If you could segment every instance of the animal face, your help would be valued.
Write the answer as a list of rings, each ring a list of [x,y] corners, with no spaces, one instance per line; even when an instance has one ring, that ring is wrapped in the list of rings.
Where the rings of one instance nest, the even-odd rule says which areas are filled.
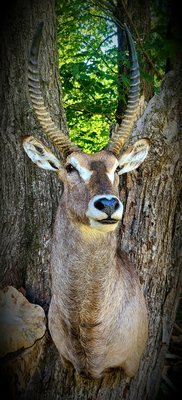
[[[125,152],[122,155],[118,160],[110,151],[104,150],[95,154],[89,155],[79,151],[74,151],[62,162],[58,160],[48,148],[39,141],[30,136],[24,138],[23,145],[26,152],[33,162],[41,168],[56,171],[59,177],[64,182],[64,190],[66,198],[67,210],[71,218],[77,222],[89,226],[90,228],[105,232],[113,231],[117,226],[122,217],[123,211],[123,206],[119,198],[118,185],[119,187],[119,175],[137,168],[144,160],[148,152],[149,144],[147,139],[143,139],[137,142]]]
[[[137,113],[140,90],[140,76],[137,55],[134,43],[131,34],[125,24],[124,28],[129,50],[131,63],[130,89],[128,97],[128,105],[121,125],[117,127],[106,149],[94,155],[89,155],[84,153],[62,132],[57,128],[52,119],[49,112],[45,106],[40,84],[38,66],[38,57],[42,34],[43,24],[41,23],[38,27],[32,42],[28,67],[28,82],[30,97],[37,117],[44,131],[59,149],[65,161],[62,162],[55,157],[50,150],[39,141],[30,136],[24,138],[23,145],[25,150],[28,155],[39,167],[57,172],[59,177],[64,183],[64,196],[66,196],[66,211],[72,219],[89,227],[103,232],[107,232],[115,229],[122,217],[123,210],[123,206],[118,196],[119,175],[136,169],[144,160],[147,155],[149,148],[149,140],[143,139],[138,141],[126,151],[120,155],[121,150],[131,131]]]

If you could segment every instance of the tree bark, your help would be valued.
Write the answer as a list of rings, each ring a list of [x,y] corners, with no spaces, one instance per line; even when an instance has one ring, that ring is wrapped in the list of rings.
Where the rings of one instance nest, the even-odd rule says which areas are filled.
[[[21,143],[22,136],[30,134],[40,138],[42,134],[41,129],[34,115],[28,92],[27,77],[27,66],[30,43],[37,26],[43,19],[44,25],[43,43],[40,56],[40,61],[42,84],[42,89],[47,98],[48,104],[56,122],[61,124],[62,129],[67,130],[63,111],[60,112],[59,101],[58,76],[56,50],[54,1],[25,1],[17,0],[8,5],[8,9],[3,12],[1,26],[1,79],[1,99],[0,103],[1,111],[1,164],[2,206],[0,215],[2,232],[1,249],[1,262],[0,277],[2,286],[9,284],[18,287],[22,286],[26,288],[28,299],[43,305],[49,303],[50,295],[49,258],[52,223],[57,205],[61,186],[53,174],[49,174],[36,168],[26,157]]]
[[[151,141],[151,150],[148,159],[138,171],[121,178],[121,199],[125,205],[125,211],[118,239],[120,247],[127,252],[136,265],[143,288],[148,306],[150,325],[148,346],[142,360],[138,374],[129,384],[124,381],[121,370],[114,370],[97,381],[84,379],[78,376],[72,367],[67,370],[63,368],[57,351],[48,333],[45,347],[35,374],[26,391],[13,398],[22,399],[107,400],[117,400],[121,398],[128,400],[153,400],[157,392],[177,307],[180,279],[180,224],[180,206],[179,199],[181,182],[179,137],[181,120],[181,71],[170,72],[165,78],[160,94],[152,98],[143,116],[138,123],[129,142],[133,143],[136,138],[149,137]],[[31,134],[37,137],[42,136],[41,130],[33,114],[27,90],[27,65],[29,45],[36,27],[41,20],[46,20],[40,59],[42,86],[54,119],[66,133],[67,129],[63,109],[59,110],[59,90],[55,44],[55,21],[53,1],[29,1],[17,0],[12,3],[8,13],[3,16],[4,23],[1,60],[2,84],[0,107],[1,107],[1,146],[3,210],[1,212],[2,239],[1,286],[11,284],[16,287],[25,286],[29,300],[43,306],[46,311],[50,300],[50,290],[49,259],[52,227],[61,187],[56,177],[52,174],[40,170],[29,161],[24,154],[21,144],[21,135]]]
[[[95,399],[99,400],[123,398],[129,400],[153,400],[157,393],[159,386],[164,362],[176,313],[180,284],[180,189],[181,183],[179,133],[179,129],[181,117],[180,112],[180,100],[181,96],[180,83],[180,71],[176,72],[172,71],[166,77],[160,94],[154,97],[149,104],[144,115],[139,121],[131,139],[132,143],[138,137],[144,136],[151,138],[151,148],[150,155],[144,166],[137,172],[124,177],[121,183],[121,198],[125,204],[125,212],[119,238],[121,248],[129,254],[132,261],[136,264],[147,302],[150,322],[148,346],[142,360],[139,371],[135,378],[128,384],[122,379],[122,371],[118,370],[106,374],[103,379],[96,381],[90,381],[77,376],[73,369],[66,370],[62,368],[58,354],[50,338],[41,363],[41,367],[29,388],[28,399],[32,399],[36,383],[37,399],[45,398],[72,399]]]

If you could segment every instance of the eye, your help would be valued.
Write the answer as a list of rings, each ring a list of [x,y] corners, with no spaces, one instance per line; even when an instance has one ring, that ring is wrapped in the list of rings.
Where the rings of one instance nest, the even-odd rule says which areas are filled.
[[[66,167],[66,171],[69,173],[71,173],[77,170],[73,167],[73,165],[72,164],[68,164]]]
[[[118,166],[115,171],[115,173],[117,173],[118,174],[121,169],[119,166]]]

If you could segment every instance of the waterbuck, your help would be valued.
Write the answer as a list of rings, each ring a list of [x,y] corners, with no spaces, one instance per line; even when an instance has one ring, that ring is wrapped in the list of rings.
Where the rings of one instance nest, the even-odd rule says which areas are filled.
[[[120,152],[132,129],[138,107],[140,78],[136,51],[132,37],[126,25],[124,27],[128,45],[131,62],[130,88],[127,109],[121,125],[116,129],[109,143],[105,149],[95,154],[85,154],[62,132],[55,125],[44,103],[40,85],[38,67],[38,56],[42,33],[42,23],[34,36],[30,52],[28,78],[29,91],[35,113],[43,130],[59,149],[62,156],[60,161],[45,145],[31,136],[26,136],[23,141],[24,149],[33,162],[41,168],[56,171],[58,177],[64,184],[64,191],[60,200],[53,232],[51,264],[52,286],[52,297],[48,316],[49,328],[52,338],[63,360],[71,363],[78,373],[93,378],[100,378],[104,371],[110,368],[121,367],[127,377],[132,377],[136,372],[147,341],[148,323],[147,310],[137,274],[126,254],[122,253],[117,244],[117,228],[123,213],[123,205],[119,198],[119,175],[135,169],[142,163],[148,154],[149,144],[148,139],[141,139],[126,151]]]

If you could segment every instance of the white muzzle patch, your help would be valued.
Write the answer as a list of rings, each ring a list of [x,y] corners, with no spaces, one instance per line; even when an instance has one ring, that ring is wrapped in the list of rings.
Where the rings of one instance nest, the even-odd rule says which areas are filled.
[[[86,215],[89,219],[91,227],[101,231],[107,232],[112,231],[116,228],[123,215],[123,205],[119,199],[115,196],[106,194],[101,194],[103,195],[96,195],[90,200],[86,214]],[[109,218],[107,213],[95,207],[95,203],[103,198],[108,200],[115,199],[117,200],[118,204],[117,209],[111,214]]]

